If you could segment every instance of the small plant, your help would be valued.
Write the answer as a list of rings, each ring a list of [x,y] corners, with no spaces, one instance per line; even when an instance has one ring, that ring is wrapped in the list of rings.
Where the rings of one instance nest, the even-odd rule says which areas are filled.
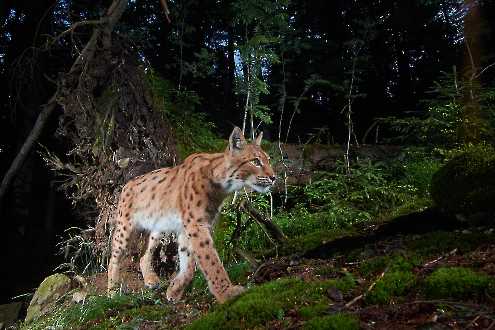
[[[410,271],[394,270],[386,273],[381,279],[377,281],[374,287],[366,296],[365,301],[369,304],[388,304],[395,297],[403,296],[412,288],[416,281],[414,274]]]
[[[478,273],[468,268],[458,267],[444,267],[436,270],[424,280],[424,291],[427,296],[434,298],[459,298],[459,299],[482,296],[487,289],[494,283],[494,279],[487,275],[486,274]]]
[[[413,267],[419,264],[419,259],[414,256],[407,258],[401,255],[398,255],[393,257],[383,257],[375,258],[374,262],[366,263],[361,266],[361,272],[376,272],[377,266],[385,264],[387,265],[382,278],[378,280],[372,290],[367,295],[366,293],[365,301],[370,304],[387,304],[395,297],[400,297],[406,295],[416,282],[416,278],[412,272]]]
[[[65,237],[57,245],[59,251],[58,253],[63,256],[66,261],[56,268],[59,269],[79,274],[92,274],[101,271],[105,271],[108,262],[105,253],[100,253],[96,243],[92,236],[94,231],[93,228],[84,229],[76,227],[72,227],[65,230]]]

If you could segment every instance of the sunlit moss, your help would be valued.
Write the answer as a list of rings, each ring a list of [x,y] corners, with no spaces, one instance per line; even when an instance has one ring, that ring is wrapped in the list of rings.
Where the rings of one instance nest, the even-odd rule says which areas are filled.
[[[468,268],[458,267],[447,267],[443,268],[439,268],[426,278],[424,284],[424,291],[427,296],[438,298],[466,298],[480,296],[493,285],[495,281],[494,278],[482,273],[478,273]]]
[[[324,313],[323,305],[328,306],[331,300],[326,293],[330,287],[335,287],[344,292],[349,292],[355,285],[355,280],[349,275],[339,280],[308,282],[293,278],[287,278],[274,281],[252,288],[243,295],[224,305],[219,306],[214,310],[190,325],[188,329],[229,329],[258,327],[273,319],[283,319],[289,310],[301,311],[307,317],[313,317]]]

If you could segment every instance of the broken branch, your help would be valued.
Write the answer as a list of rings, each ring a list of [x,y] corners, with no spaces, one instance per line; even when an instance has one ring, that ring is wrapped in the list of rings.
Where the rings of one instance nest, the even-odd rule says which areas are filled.
[[[243,200],[240,204],[240,209],[248,213],[253,219],[264,227],[271,237],[272,237],[279,243],[283,242],[287,240],[287,238],[280,228],[269,219],[264,216],[257,210],[247,201]]]

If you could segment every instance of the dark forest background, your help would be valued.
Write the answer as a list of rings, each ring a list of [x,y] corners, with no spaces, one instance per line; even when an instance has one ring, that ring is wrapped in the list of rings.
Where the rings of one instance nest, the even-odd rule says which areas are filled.
[[[114,73],[120,65],[132,67],[131,73],[105,80],[105,69],[88,73],[103,72],[91,89],[92,105],[103,102],[109,86],[132,86],[126,91],[140,90],[129,77],[143,76],[152,89],[166,90],[168,97],[163,106],[174,109],[165,114],[167,135],[154,135],[153,147],[159,146],[161,136],[165,140],[193,141],[199,137],[201,125],[214,124],[213,132],[225,139],[234,125],[246,125],[247,132],[259,128],[268,140],[296,143],[346,144],[349,138],[349,129],[352,124],[351,143],[378,144],[418,142],[413,137],[406,141],[393,140],[397,133],[385,124],[388,118],[403,120],[401,130],[411,129],[415,119],[427,118],[436,102],[451,98],[460,100],[463,122],[455,132],[455,140],[466,142],[493,141],[493,136],[485,125],[493,118],[483,113],[484,99],[470,99],[467,90],[480,94],[495,81],[495,23],[495,2],[488,0],[372,0],[368,1],[232,0],[174,0],[168,1],[169,14],[165,13],[160,1],[131,0],[116,27],[110,55],[98,54],[100,67],[111,66]],[[96,139],[94,134],[66,122],[84,121],[76,109],[77,96],[82,85],[64,83],[64,78],[99,23],[83,25],[68,31],[76,22],[98,20],[112,1],[62,0],[1,0],[0,5],[0,110],[0,173],[6,173],[44,106],[59,89],[64,89],[58,96],[67,100],[57,105],[45,123],[41,135],[13,179],[1,201],[0,249],[4,257],[0,267],[2,275],[1,300],[6,302],[13,296],[31,290],[63,258],[54,254],[58,238],[68,226],[81,226],[98,218],[95,206],[74,207],[84,196],[67,198],[67,190],[59,190],[64,181],[47,164],[47,155],[59,155],[64,162],[81,163],[75,150],[79,143]],[[157,159],[149,166],[169,164],[188,153],[183,148]],[[118,153],[120,142],[116,139],[103,143],[108,149]],[[182,126],[185,116],[196,119],[197,126]],[[97,167],[102,156],[93,149],[92,164]],[[118,174],[121,181],[146,169],[142,168],[130,174]],[[126,127],[115,114],[117,124],[126,135]],[[80,171],[79,176],[89,176],[88,172]],[[76,140],[71,132],[78,132]]]

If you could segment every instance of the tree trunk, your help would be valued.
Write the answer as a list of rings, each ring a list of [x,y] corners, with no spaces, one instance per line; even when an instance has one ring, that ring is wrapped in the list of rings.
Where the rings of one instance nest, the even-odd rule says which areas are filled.
[[[461,137],[464,142],[469,143],[475,143],[480,141],[483,121],[481,117],[481,111],[478,97],[479,87],[479,82],[476,76],[480,67],[481,55],[480,30],[481,26],[479,5],[475,0],[464,0],[466,8],[470,8],[464,19],[464,37],[465,47],[464,56],[463,79],[465,85],[463,99],[463,122],[461,130]]]

